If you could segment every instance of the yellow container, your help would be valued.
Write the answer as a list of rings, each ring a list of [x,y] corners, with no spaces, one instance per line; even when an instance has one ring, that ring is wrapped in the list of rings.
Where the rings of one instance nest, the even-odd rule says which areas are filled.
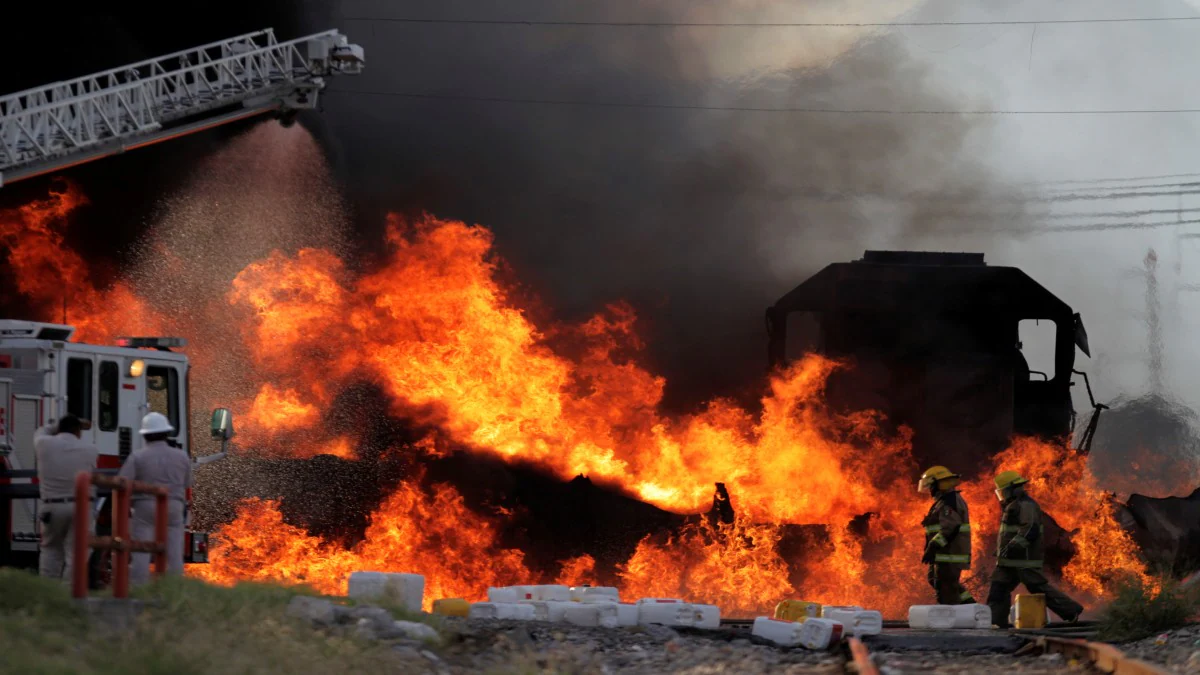
[[[784,600],[777,604],[774,615],[774,619],[797,622],[802,622],[809,618],[818,618],[821,616],[822,606],[820,603],[796,600]]]
[[[1017,594],[1015,605],[1016,610],[1015,627],[1019,629],[1037,629],[1045,627],[1046,621],[1046,607],[1044,594]]]
[[[435,600],[432,607],[433,614],[446,616],[467,617],[469,613],[470,605],[465,599],[459,598],[447,598]]]

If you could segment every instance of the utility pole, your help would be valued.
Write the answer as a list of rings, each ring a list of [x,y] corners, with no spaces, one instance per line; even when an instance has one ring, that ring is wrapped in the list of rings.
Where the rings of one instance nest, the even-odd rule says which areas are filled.
[[[1149,355],[1150,387],[1152,395],[1161,395],[1163,391],[1163,342],[1161,332],[1157,277],[1157,256],[1155,249],[1150,248],[1144,260],[1147,286],[1146,285],[1147,324],[1149,335],[1149,342],[1148,349]]]

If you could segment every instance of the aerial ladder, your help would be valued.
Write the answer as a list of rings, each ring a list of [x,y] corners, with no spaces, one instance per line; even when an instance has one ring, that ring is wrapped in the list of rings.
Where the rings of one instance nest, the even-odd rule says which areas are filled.
[[[0,186],[259,115],[276,114],[285,125],[293,122],[297,111],[314,108],[328,77],[361,73],[364,65],[364,51],[335,29],[280,43],[269,28],[129,65],[0,97]]]

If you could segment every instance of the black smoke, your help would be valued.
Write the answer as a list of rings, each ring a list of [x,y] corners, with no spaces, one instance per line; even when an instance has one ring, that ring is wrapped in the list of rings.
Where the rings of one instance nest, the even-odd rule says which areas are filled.
[[[969,149],[972,139],[987,132],[986,121],[976,117],[677,110],[401,98],[397,93],[537,99],[750,107],[866,108],[892,111],[986,107],[986,101],[962,101],[891,38],[878,33],[772,29],[552,28],[409,24],[357,21],[349,17],[551,18],[725,21],[879,19],[841,13],[839,2],[820,2],[783,14],[773,3],[748,1],[730,5],[627,2],[608,8],[532,0],[504,3],[503,12],[474,3],[416,2],[348,2],[334,7],[278,2],[209,3],[192,21],[164,23],[121,9],[100,17],[67,18],[54,33],[18,35],[16,47],[50,55],[0,82],[0,90],[18,89],[272,25],[282,39],[335,26],[367,49],[367,74],[332,82],[321,112],[301,116],[324,145],[346,198],[360,257],[369,261],[388,211],[431,213],[488,225],[517,276],[561,318],[576,319],[617,298],[632,301],[643,317],[651,367],[668,377],[668,404],[687,409],[717,394],[755,396],[766,368],[763,309],[825,263],[856,257],[864,246],[970,248],[959,229],[986,233],[991,223],[1022,217],[1022,205],[992,184],[984,158]],[[67,171],[93,200],[73,224],[72,241],[90,254],[123,265],[168,195],[244,126],[206,133]],[[33,180],[0,189],[0,203],[10,206],[45,191],[48,180]],[[913,3],[883,3],[882,19],[891,15]],[[973,213],[968,228],[955,213]]]

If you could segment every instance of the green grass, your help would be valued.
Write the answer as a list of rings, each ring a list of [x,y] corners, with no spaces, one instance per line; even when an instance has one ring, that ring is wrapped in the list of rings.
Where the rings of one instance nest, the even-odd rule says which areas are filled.
[[[286,616],[285,607],[296,594],[319,595],[309,589],[245,583],[229,588],[214,587],[192,579],[171,578],[137,590],[134,594],[149,603],[132,630],[118,633],[90,623],[65,586],[22,571],[0,568],[0,643],[5,651],[0,660],[0,673],[81,673],[147,675],[233,674],[248,673],[411,672],[387,645],[323,633]]]
[[[1154,588],[1135,578],[1118,584],[1116,595],[1105,608],[1099,620],[1099,638],[1106,641],[1119,642],[1143,639],[1189,623],[1200,611],[1200,593],[1195,589],[1184,589],[1170,576],[1164,575],[1155,580],[1160,589],[1156,594]]]

